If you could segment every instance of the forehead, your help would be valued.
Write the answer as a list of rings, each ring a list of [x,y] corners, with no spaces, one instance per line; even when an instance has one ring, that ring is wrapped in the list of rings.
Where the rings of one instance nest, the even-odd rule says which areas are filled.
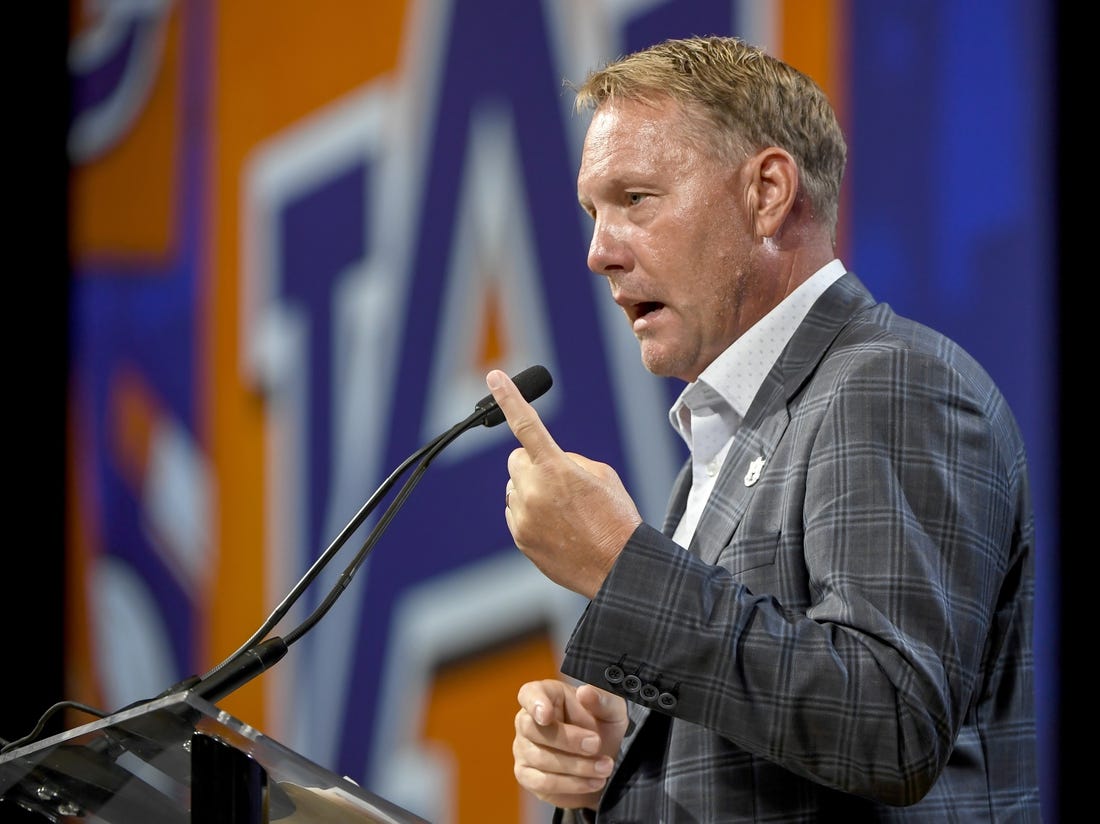
[[[702,138],[701,117],[670,97],[663,97],[655,101],[617,100],[604,103],[593,114],[585,138],[579,175],[581,179],[600,175],[623,166],[638,167],[638,172],[650,167],[664,167],[669,163],[682,163],[704,154],[702,147],[706,140]]]
[[[593,114],[585,137],[585,149],[593,148],[597,150],[608,141],[623,143],[634,139],[644,142],[661,135],[667,135],[675,139],[675,143],[684,142],[690,134],[699,134],[701,115],[670,97],[663,96],[654,100],[620,99],[606,102],[599,106]]]

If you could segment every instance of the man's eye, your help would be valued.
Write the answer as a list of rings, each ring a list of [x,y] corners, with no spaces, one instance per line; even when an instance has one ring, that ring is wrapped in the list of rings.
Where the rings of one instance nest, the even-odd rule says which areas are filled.
[[[646,194],[635,192],[631,192],[627,194],[627,199],[630,205],[636,205],[642,202],[646,198]]]

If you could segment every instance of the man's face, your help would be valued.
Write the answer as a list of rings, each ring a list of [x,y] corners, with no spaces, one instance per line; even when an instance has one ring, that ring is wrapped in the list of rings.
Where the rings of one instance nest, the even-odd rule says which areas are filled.
[[[595,223],[587,260],[590,270],[608,279],[613,299],[623,309],[640,344],[642,362],[651,373],[692,381],[757,318],[746,305],[751,284],[752,229],[747,210],[748,163],[736,166],[705,147],[698,124],[691,131],[686,110],[671,99],[655,105],[623,100],[595,111],[586,136],[578,178],[578,199]]]

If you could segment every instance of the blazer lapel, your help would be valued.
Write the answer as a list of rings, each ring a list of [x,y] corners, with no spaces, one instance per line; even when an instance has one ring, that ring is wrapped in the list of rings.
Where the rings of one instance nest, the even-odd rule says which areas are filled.
[[[853,315],[875,303],[872,296],[854,274],[848,273],[836,281],[815,303],[765,379],[737,432],[688,549],[708,563],[714,563],[724,547],[728,545],[755,490],[760,476],[768,470],[768,461],[791,419],[789,403],[817,367],[840,331]],[[690,466],[686,478],[682,470],[672,499],[678,510],[666,519],[666,535],[670,519],[674,529],[683,511],[690,481]]]

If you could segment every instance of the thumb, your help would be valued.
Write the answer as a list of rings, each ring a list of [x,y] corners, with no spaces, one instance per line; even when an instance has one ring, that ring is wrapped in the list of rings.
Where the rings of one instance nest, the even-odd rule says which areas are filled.
[[[561,452],[560,448],[549,433],[535,409],[524,398],[509,376],[501,370],[491,370],[486,377],[486,383],[494,399],[502,412],[511,430],[519,442],[527,451],[532,461],[537,462],[539,457]]]

